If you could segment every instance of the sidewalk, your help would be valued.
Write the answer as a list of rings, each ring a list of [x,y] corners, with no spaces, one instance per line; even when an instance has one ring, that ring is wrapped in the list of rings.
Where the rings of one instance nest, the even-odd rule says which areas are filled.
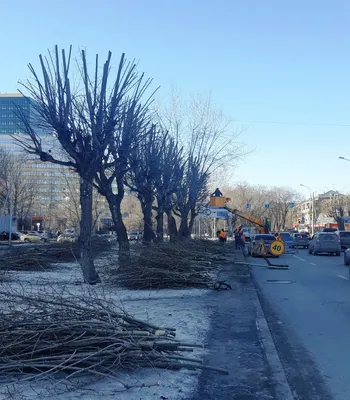
[[[230,400],[234,399],[245,400],[251,400],[288,399],[276,394],[281,392],[277,386],[270,366],[267,360],[264,348],[265,344],[261,329],[259,329],[259,320],[263,319],[266,327],[268,337],[270,337],[265,320],[263,316],[254,285],[251,279],[248,266],[233,263],[234,258],[238,261],[245,261],[241,251],[235,251],[230,257],[232,261],[223,266],[219,278],[221,280],[226,280],[232,285],[232,290],[213,292],[211,306],[211,326],[207,343],[209,344],[209,353],[204,363],[209,365],[229,369],[229,375],[223,375],[209,371],[204,371],[199,380],[199,387],[196,394],[191,400]]]

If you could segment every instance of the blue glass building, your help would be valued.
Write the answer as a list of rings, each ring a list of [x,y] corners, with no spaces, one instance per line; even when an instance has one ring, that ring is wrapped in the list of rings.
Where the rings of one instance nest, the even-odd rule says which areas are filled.
[[[7,134],[24,133],[24,125],[20,118],[18,114],[18,108],[20,108],[26,118],[29,120],[33,117],[33,108],[30,103],[29,99],[24,97],[20,94],[0,94],[0,134]]]

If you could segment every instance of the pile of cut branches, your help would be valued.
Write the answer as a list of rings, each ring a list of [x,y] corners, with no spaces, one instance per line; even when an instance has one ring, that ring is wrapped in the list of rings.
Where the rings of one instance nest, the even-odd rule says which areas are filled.
[[[221,244],[217,246],[209,244],[204,240],[197,243],[194,241],[181,241],[173,243],[167,243],[142,247],[140,253],[134,257],[131,264],[119,267],[118,272],[118,280],[126,287],[130,289],[150,289],[173,288],[184,288],[193,287],[197,288],[212,287],[214,278],[213,273],[219,262],[225,260],[224,253],[224,246]]]
[[[0,292],[0,300],[2,304],[0,311],[1,324],[0,331],[1,342],[0,355],[0,375],[10,378],[19,373],[22,379],[37,379],[51,377],[63,372],[66,379],[81,374],[91,373],[100,376],[116,376],[118,369],[126,369],[133,370],[140,367],[156,367],[177,369],[184,368],[194,369],[199,368],[211,369],[226,373],[227,371],[202,365],[198,359],[185,357],[182,352],[191,352],[197,347],[203,347],[202,345],[182,342],[175,339],[175,329],[167,328],[163,329],[146,322],[136,319],[117,308],[111,302],[94,297],[65,297],[52,294],[29,294]]]
[[[31,245],[32,246],[20,245],[16,245],[6,249],[1,249],[0,254],[0,264],[2,270],[15,271],[33,271],[50,269],[54,263],[65,262],[72,262],[80,258],[79,243],[62,243],[52,242],[54,243]],[[96,255],[111,248],[112,244],[105,237],[94,237],[91,244],[94,255]]]

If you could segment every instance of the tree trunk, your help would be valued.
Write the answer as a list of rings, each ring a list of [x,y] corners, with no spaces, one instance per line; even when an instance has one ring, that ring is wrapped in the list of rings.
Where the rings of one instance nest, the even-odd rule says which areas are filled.
[[[143,243],[151,243],[155,238],[155,236],[152,225],[152,205],[153,201],[152,196],[151,198],[140,200],[141,202],[142,210],[143,214],[144,226]]]
[[[81,178],[80,181],[80,199],[81,209],[80,232],[79,240],[80,248],[80,264],[85,282],[92,285],[101,282],[94,265],[91,248],[92,219],[92,209],[93,197],[92,184],[89,182]]]
[[[188,218],[182,215],[179,229],[178,236],[182,238],[188,238],[189,236]]]
[[[194,209],[191,209],[191,215],[188,227],[189,233],[189,237],[192,233],[195,220],[196,214]]]
[[[121,207],[121,202],[124,195],[116,195],[111,193],[105,197],[108,202],[113,222],[116,232],[119,249],[118,257],[119,261],[119,266],[129,266],[131,262],[130,255],[130,247],[128,239],[127,231],[122,218]]]
[[[176,239],[178,233],[177,230],[176,222],[171,210],[170,211],[166,211],[167,217],[168,228],[168,232],[170,236],[170,240],[172,240]]]
[[[156,231],[157,241],[159,242],[163,242],[164,238],[164,212],[159,210],[157,212],[156,220],[157,224]]]

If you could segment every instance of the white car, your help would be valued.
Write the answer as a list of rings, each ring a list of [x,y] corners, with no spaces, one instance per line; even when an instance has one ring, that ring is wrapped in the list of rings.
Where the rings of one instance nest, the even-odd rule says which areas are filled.
[[[24,242],[47,242],[47,238],[42,235],[36,231],[29,231],[21,234],[20,240]]]
[[[57,239],[57,242],[66,243],[73,243],[77,241],[77,236],[73,234],[68,234],[64,233],[64,234],[59,235]]]

